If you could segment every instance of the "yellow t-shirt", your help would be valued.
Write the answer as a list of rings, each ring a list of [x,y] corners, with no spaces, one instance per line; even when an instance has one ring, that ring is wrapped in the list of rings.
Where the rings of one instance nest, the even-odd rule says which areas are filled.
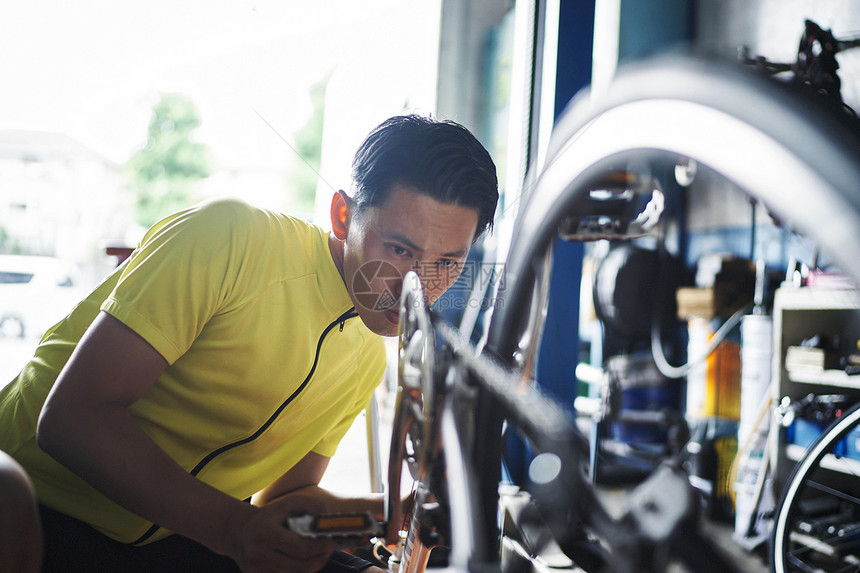
[[[151,542],[170,534],[115,504],[39,449],[35,436],[36,422],[47,393],[80,337],[101,309],[136,331],[170,363],[153,387],[129,409],[149,436],[175,460],[196,477],[241,500],[264,488],[311,451],[330,457],[355,417],[367,404],[384,371],[385,357],[382,340],[357,319],[342,279],[330,255],[327,232],[299,220],[250,206],[234,199],[212,200],[168,217],[151,228],[130,258],[42,339],[34,357],[14,381],[0,392],[0,448],[15,457],[28,471],[42,503],[90,524],[114,539],[130,543]]]

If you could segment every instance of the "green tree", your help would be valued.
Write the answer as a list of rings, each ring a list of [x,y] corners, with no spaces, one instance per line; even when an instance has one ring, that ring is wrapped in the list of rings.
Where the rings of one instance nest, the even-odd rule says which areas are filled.
[[[132,186],[136,194],[135,217],[139,224],[148,227],[165,215],[190,205],[195,199],[193,195],[193,183],[210,176],[208,151],[205,145],[193,140],[193,133],[201,124],[201,118],[194,103],[183,94],[164,94],[153,107],[146,144],[130,158],[126,165]]]
[[[17,239],[11,236],[4,226],[0,225],[0,253],[9,254],[20,254],[21,249]]]
[[[290,176],[290,180],[295,194],[295,209],[301,213],[313,213],[319,171],[321,163],[322,137],[323,128],[325,95],[328,79],[328,77],[310,87],[310,96],[314,111],[305,125],[293,134],[294,140],[294,150],[298,155],[301,161],[297,162],[297,166]]]

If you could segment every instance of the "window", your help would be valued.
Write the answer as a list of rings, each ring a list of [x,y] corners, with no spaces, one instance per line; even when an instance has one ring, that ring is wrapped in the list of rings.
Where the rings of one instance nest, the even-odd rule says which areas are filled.
[[[34,276],[33,273],[29,273],[8,271],[0,271],[0,284],[25,284],[30,282]]]

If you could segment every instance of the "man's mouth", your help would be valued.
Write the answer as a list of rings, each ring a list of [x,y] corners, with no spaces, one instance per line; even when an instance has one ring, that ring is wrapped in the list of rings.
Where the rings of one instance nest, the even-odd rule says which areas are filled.
[[[399,310],[398,306],[393,308],[390,308],[383,311],[386,318],[391,324],[395,325],[399,324]]]
[[[393,325],[399,325],[400,304],[399,297],[395,297],[393,293],[387,290],[381,293],[374,307],[375,312],[381,312],[385,317],[387,321]]]

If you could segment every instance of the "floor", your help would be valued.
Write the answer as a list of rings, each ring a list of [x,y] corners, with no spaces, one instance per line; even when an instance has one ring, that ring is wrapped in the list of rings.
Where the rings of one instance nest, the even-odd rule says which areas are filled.
[[[703,520],[702,525],[704,532],[712,537],[720,548],[722,548],[730,559],[736,564],[738,571],[745,573],[767,573],[769,568],[764,555],[758,555],[745,549],[737,542],[732,537],[733,529],[730,525]]]
[[[747,549],[734,539],[734,525],[726,522],[711,520],[703,517],[700,521],[701,532],[706,539],[710,539],[729,561],[733,563],[737,571],[741,573],[767,573],[769,569],[765,560],[764,545],[760,545],[756,548]],[[623,506],[629,494],[628,490],[620,488],[599,487],[598,491],[603,502],[616,515],[623,511]],[[675,573],[689,570],[679,565],[670,565],[668,571]]]

